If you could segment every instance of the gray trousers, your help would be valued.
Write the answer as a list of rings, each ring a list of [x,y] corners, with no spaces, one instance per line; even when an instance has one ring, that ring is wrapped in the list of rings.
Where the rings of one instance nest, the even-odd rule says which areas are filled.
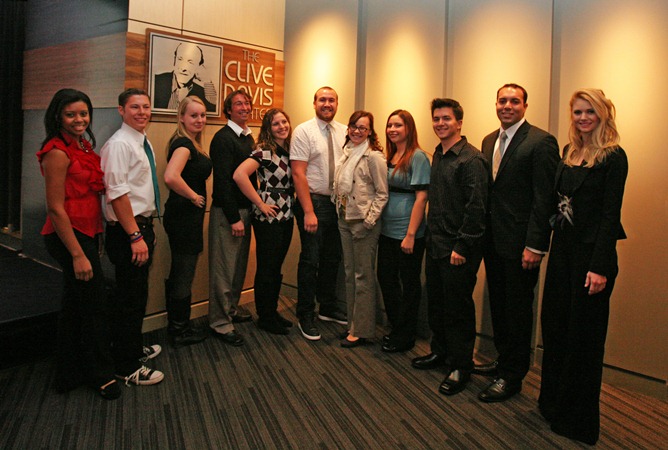
[[[218,333],[227,333],[235,330],[231,319],[236,313],[246,273],[251,237],[250,210],[243,209],[239,210],[241,218],[245,225],[245,234],[242,238],[233,236],[231,226],[220,207],[212,207],[210,211],[209,230],[209,311],[208,315],[210,327]]]
[[[379,220],[371,231],[365,228],[362,220],[348,222],[339,218],[338,225],[341,237],[346,284],[347,313],[349,325],[349,332],[356,337],[365,338],[375,338],[376,309],[378,286],[375,269],[377,246],[381,228]]]

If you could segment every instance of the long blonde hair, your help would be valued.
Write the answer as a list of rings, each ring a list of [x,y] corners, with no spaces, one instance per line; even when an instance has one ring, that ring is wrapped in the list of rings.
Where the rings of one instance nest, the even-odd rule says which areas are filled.
[[[587,88],[576,91],[572,96],[570,101],[571,115],[571,122],[569,132],[569,146],[563,162],[569,166],[578,165],[581,156],[586,163],[586,167],[591,167],[604,161],[607,156],[618,148],[620,139],[615,122],[616,110],[613,104],[600,89]],[[581,99],[590,103],[600,121],[598,126],[591,134],[591,139],[585,144],[582,133],[578,130],[572,117],[572,108],[576,99]]]
[[[195,147],[199,152],[204,153],[202,146],[204,130],[198,133],[194,138],[188,134],[183,123],[180,119],[185,115],[188,105],[192,103],[197,103],[201,105],[206,109],[206,107],[201,99],[195,96],[188,96],[181,100],[180,102],[177,114],[177,128],[170,138],[168,148],[178,137],[184,137],[190,139]]]

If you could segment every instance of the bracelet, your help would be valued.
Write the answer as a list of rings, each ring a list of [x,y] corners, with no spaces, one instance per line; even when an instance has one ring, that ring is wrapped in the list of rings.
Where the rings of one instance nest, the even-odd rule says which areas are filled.
[[[129,239],[131,239],[140,235],[141,235],[141,231],[138,230],[130,234],[127,235],[131,238]]]
[[[143,235],[140,234],[140,235],[130,240],[130,243],[133,244],[138,242],[144,239]]]

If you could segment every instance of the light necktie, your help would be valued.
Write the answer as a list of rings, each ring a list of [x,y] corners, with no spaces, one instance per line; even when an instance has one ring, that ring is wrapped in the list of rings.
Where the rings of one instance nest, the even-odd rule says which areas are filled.
[[[499,141],[499,145],[497,149],[493,155],[493,178],[496,178],[505,149],[507,139],[507,135],[504,130],[500,135]]]
[[[327,124],[326,128],[328,144],[328,148],[329,182],[329,186],[330,190],[333,189],[335,169],[334,150],[333,140],[332,133],[332,128],[331,124]]]
[[[155,163],[152,150],[145,135],[144,144],[144,149],[149,161],[150,166],[151,170],[154,194],[157,214],[159,219],[161,217],[160,212],[160,193],[158,183]]]

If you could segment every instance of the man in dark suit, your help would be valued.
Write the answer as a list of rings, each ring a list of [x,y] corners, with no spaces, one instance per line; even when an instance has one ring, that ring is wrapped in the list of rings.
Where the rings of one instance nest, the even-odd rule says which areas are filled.
[[[154,102],[152,107],[157,108],[177,110],[181,100],[187,96],[195,96],[200,98],[204,103],[207,112],[216,112],[217,94],[214,85],[205,68],[203,52],[199,46],[188,42],[181,42],[176,48],[174,54],[174,63],[173,71],[155,75],[153,95]]]
[[[520,392],[523,378],[529,370],[533,312],[534,290],[538,279],[541,261],[549,248],[551,229],[548,219],[553,212],[552,190],[559,154],[557,142],[554,136],[528,123],[524,118],[528,95],[524,88],[515,84],[506,84],[497,91],[496,108],[501,127],[485,137],[482,144],[482,151],[492,169],[493,182],[490,191],[484,253],[495,346],[500,356],[493,363],[475,367],[474,373],[495,376],[494,381],[480,393],[479,400],[486,402],[503,401]]]

